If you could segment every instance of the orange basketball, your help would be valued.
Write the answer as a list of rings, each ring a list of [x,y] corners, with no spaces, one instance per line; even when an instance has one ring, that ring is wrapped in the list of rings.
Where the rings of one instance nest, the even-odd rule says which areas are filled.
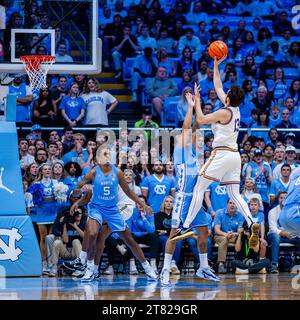
[[[212,59],[213,57],[213,60],[216,56],[217,60],[218,60],[222,58],[223,56],[227,56],[228,52],[228,48],[226,44],[222,41],[215,41],[211,43],[208,49],[208,52]]]

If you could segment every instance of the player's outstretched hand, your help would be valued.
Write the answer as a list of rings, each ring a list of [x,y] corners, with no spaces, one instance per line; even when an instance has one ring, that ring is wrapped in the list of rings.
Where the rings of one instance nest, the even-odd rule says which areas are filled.
[[[189,107],[194,107],[195,103],[195,97],[189,92],[188,91],[185,95],[185,97],[188,103]]]
[[[194,90],[195,98],[200,100],[200,92],[201,88],[200,85],[196,84],[198,83],[196,81],[194,84]]]
[[[217,66],[223,62],[227,57],[227,55],[224,55],[222,58],[218,59],[216,57],[214,58],[214,62]]]

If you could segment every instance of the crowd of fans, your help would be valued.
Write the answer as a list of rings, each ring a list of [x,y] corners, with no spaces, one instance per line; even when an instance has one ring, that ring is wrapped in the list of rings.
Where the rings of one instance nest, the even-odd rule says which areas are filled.
[[[221,72],[225,91],[233,84],[241,84],[247,96],[240,108],[242,119],[241,127],[251,129],[240,133],[238,144],[242,161],[241,182],[242,194],[247,201],[254,219],[260,224],[260,250],[251,258],[264,267],[255,269],[264,271],[265,267],[276,273],[279,268],[279,246],[281,242],[288,242],[300,246],[299,238],[291,239],[291,235],[281,229],[277,222],[292,172],[299,166],[299,133],[290,129],[300,128],[300,43],[293,38],[297,33],[291,26],[291,11],[292,1],[223,1],[120,1],[99,1],[99,35],[103,41],[103,65],[105,70],[115,70],[117,79],[121,82],[128,59],[134,59],[129,84],[133,93],[134,104],[143,114],[141,119],[136,119],[135,127],[144,131],[128,144],[124,144],[130,132],[126,128],[116,132],[117,138],[111,145],[115,162],[124,172],[125,178],[131,189],[152,207],[154,214],[148,217],[138,206],[127,223],[138,242],[147,245],[152,265],[156,265],[170,230],[170,223],[176,185],[176,177],[172,160],[157,147],[143,148],[159,126],[163,111],[168,110],[167,97],[178,96],[177,110],[178,120],[176,126],[181,127],[187,108],[185,92],[192,91],[194,81],[200,83],[203,113],[208,114],[222,107],[213,86],[213,61],[207,52],[208,44],[215,40],[226,41],[230,52]],[[107,141],[106,128],[95,136],[95,131],[85,131],[86,127],[109,127],[109,114],[117,107],[118,101],[109,91],[104,91],[96,78],[78,75],[72,77],[61,75],[49,79],[49,88],[36,93],[32,92],[21,76],[17,75],[11,84],[1,91],[3,99],[7,93],[17,93],[17,124],[31,128],[31,134],[20,130],[19,151],[26,203],[40,241],[45,273],[56,276],[58,259],[77,257],[80,250],[86,212],[84,207],[71,219],[68,213],[68,204],[57,199],[55,186],[59,183],[68,186],[67,199],[72,202],[72,190],[85,173],[94,165],[93,150]],[[226,255],[230,243],[235,244],[238,261],[246,258],[241,252],[243,240],[247,233],[242,216],[226,194],[226,189],[214,181],[206,192],[204,205],[210,222],[209,259],[214,260],[213,245],[218,244],[216,267],[219,273],[227,272]],[[113,235],[108,240],[106,246],[109,262],[106,274],[113,274],[114,254],[118,252],[129,260],[129,273],[136,274],[138,269],[130,251],[120,239]],[[182,248],[186,245],[194,255],[196,266],[198,257],[195,237],[177,243],[172,269],[173,274],[180,272],[182,257]],[[208,159],[212,150],[213,135],[209,132],[210,126],[205,126],[207,132],[204,137],[204,161]],[[36,184],[42,184],[47,191],[38,201],[35,196]],[[222,14],[235,19],[236,23],[228,25],[220,18]],[[54,215],[46,221],[39,215],[48,209]],[[70,48],[70,42],[64,37],[64,45],[59,41],[57,49]],[[37,14],[30,19],[42,24],[42,16]],[[7,23],[11,24],[13,13],[7,9]],[[46,126],[55,128],[48,133],[41,128]],[[242,269],[240,263],[234,262],[238,272]],[[0,1],[7,8],[11,8],[6,4],[14,1]],[[54,129],[60,126],[65,127],[63,131]],[[266,255],[271,259],[271,266],[267,262]],[[143,103],[149,100],[148,110]],[[74,126],[82,129],[75,133]]]

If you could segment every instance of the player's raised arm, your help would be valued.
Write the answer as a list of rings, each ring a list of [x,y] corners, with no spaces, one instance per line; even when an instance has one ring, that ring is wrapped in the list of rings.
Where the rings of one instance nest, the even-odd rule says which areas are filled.
[[[214,85],[216,92],[219,98],[225,107],[226,103],[226,95],[223,89],[223,85],[221,79],[219,69],[219,64],[221,64],[226,58],[226,56],[224,56],[224,57],[218,60],[215,57],[214,62],[214,78],[213,76]]]

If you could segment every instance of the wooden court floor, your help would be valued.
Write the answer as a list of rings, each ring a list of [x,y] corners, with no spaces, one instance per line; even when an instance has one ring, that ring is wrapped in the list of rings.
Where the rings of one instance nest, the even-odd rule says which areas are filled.
[[[144,275],[134,276],[121,275],[109,276],[104,276],[99,280],[86,284],[80,282],[69,277],[51,278],[46,277],[36,278],[14,278],[0,279],[0,300],[300,300],[300,274],[282,273],[278,275],[269,274],[251,275],[236,275],[232,274],[222,275],[222,279],[220,283],[214,283],[199,279],[195,275],[171,276],[172,287],[161,287],[159,282],[148,281]]]

